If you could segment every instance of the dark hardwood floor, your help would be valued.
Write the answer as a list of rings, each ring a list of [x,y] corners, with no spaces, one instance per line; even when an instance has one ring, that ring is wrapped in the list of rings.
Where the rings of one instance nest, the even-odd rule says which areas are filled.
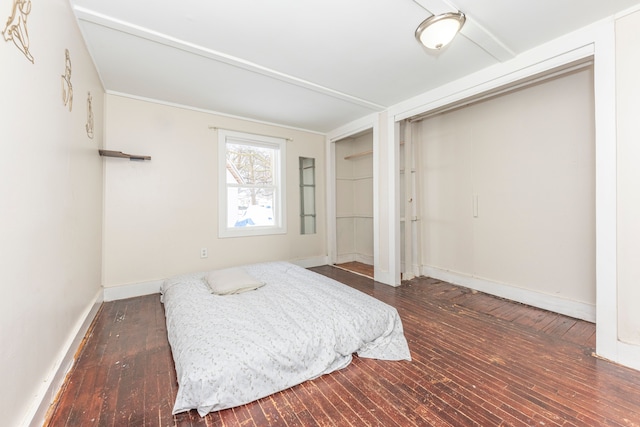
[[[312,269],[341,281],[396,307],[400,313],[413,358],[411,362],[391,362],[357,358],[347,368],[305,383],[247,405],[210,414],[202,419],[195,411],[172,416],[171,410],[177,387],[172,357],[166,336],[164,313],[158,294],[106,303],[102,307],[89,332],[75,364],[49,415],[48,426],[359,426],[411,426],[415,425],[462,426],[534,425],[539,426],[640,426],[640,373],[594,357],[595,328],[592,324],[490,296],[428,278],[416,278],[395,289],[337,268],[326,266]]]
[[[355,261],[349,262],[339,264],[335,264],[335,267],[339,268],[372,278],[374,277],[374,266]]]

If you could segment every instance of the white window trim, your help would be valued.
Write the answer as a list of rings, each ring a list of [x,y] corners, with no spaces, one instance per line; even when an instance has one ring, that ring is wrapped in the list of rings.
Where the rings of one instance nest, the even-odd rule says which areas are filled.
[[[287,233],[286,208],[286,139],[220,129],[218,133],[218,234],[219,238],[283,234]],[[276,157],[274,166],[276,170],[274,174],[275,198],[273,207],[275,224],[271,226],[237,227],[227,227],[227,203],[226,146],[228,141],[250,145],[275,148],[278,154]]]

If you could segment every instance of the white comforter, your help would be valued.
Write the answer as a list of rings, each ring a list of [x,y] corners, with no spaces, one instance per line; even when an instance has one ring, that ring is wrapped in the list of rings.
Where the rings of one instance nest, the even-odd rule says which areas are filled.
[[[167,280],[162,287],[162,296],[165,307],[168,335],[175,363],[179,386],[173,414],[196,408],[202,417],[209,412],[241,405],[347,366],[355,352],[361,357],[391,360],[411,360],[400,318],[396,309],[372,297],[328,278],[289,263],[277,262],[243,266],[244,271],[267,284],[260,289],[236,295],[220,296],[211,294],[204,279],[205,273],[186,275]]]

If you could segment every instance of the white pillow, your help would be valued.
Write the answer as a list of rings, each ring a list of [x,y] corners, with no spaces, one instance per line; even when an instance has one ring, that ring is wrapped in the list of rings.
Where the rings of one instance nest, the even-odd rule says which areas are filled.
[[[225,295],[236,294],[256,289],[264,285],[264,283],[259,281],[240,268],[227,268],[229,269],[216,270],[209,273],[206,277],[206,281],[210,288],[212,293],[219,295]]]

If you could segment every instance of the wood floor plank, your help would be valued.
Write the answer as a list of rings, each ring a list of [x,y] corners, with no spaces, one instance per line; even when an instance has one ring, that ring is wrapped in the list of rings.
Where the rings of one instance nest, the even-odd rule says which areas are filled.
[[[258,401],[266,420],[266,425],[286,425],[286,422],[282,418],[279,412],[275,406],[274,407],[273,400],[269,397],[265,397]]]
[[[352,426],[354,427],[363,425],[363,421],[359,416],[354,407],[347,404],[341,394],[342,388],[336,385],[335,376],[330,378],[324,377],[317,378],[314,382],[318,387],[318,389],[328,401],[330,401],[336,410],[335,414],[330,414],[332,418],[340,418],[339,425]]]
[[[415,278],[395,288],[377,283],[369,277],[328,266],[313,269],[396,307],[402,319],[413,360],[394,362],[357,358],[345,368],[249,404],[200,417],[196,411],[171,415],[178,386],[170,347],[167,341],[164,309],[157,294],[104,303],[89,330],[66,381],[49,414],[46,426],[248,426],[461,426],[470,425],[493,426],[640,426],[640,373],[592,356],[595,345],[595,326],[590,323],[491,296],[430,278]]]
[[[592,324],[586,322],[576,321],[569,330],[566,331],[562,338],[569,341],[579,345],[588,347],[595,348],[595,332]]]
[[[231,409],[235,417],[235,425],[245,427],[256,427],[255,423],[246,408],[246,405],[242,405],[242,406]],[[233,423],[229,423],[229,425],[234,425]]]
[[[340,425],[342,421],[342,416],[337,410],[333,404],[321,391],[316,380],[312,380],[301,384],[294,389],[298,392],[298,397],[305,402],[305,406],[311,413],[316,422],[321,426],[329,426]],[[333,420],[334,416],[339,420]]]
[[[289,427],[300,427],[304,425],[299,419],[293,408],[290,407],[288,400],[284,397],[284,393],[277,393],[268,397],[277,411],[280,417],[283,421],[283,424]]]
[[[312,414],[312,410],[307,408],[307,402],[303,401],[297,390],[303,386],[299,385],[279,393],[286,399],[289,405],[289,410],[295,413],[303,426],[319,426],[320,424]],[[314,407],[312,401],[310,406]]]
[[[351,365],[351,369],[340,371],[345,378],[341,381],[346,390],[347,390],[363,403],[366,409],[373,418],[362,415],[369,422],[376,422],[380,425],[405,425],[409,426],[417,424],[411,422],[403,413],[400,418],[395,412],[401,412],[402,407],[392,411],[388,409],[394,405],[389,400],[389,396],[376,381],[372,381],[369,376],[361,371],[359,360],[357,360]]]
[[[354,412],[357,417],[353,417],[350,421],[351,424],[355,426],[373,426],[378,425],[379,419],[373,414],[371,401],[362,394],[355,394],[349,391],[339,375],[325,375],[319,380],[326,382],[334,391],[342,402],[342,405],[346,405],[350,410]]]
[[[336,264],[335,267],[339,268],[372,278],[374,277],[374,266],[370,265],[359,262],[345,262],[347,263]]]
[[[516,416],[512,413],[502,410],[503,401],[499,400],[495,401],[491,400],[496,390],[507,385],[492,383],[491,394],[486,395],[479,390],[480,385],[476,386],[473,377],[458,369],[452,372],[447,371],[445,376],[440,367],[431,369],[428,365],[423,365],[414,360],[414,370],[417,374],[412,378],[405,374],[406,370],[398,368],[394,365],[387,364],[378,368],[393,372],[399,378],[397,383],[414,391],[414,396],[434,393],[425,389],[422,384],[443,386],[447,388],[446,393],[459,396],[464,406],[471,407],[475,405],[487,412],[489,418],[496,417],[491,425],[498,424],[503,421],[511,425],[526,425],[525,418]],[[464,404],[468,398],[470,404]]]

